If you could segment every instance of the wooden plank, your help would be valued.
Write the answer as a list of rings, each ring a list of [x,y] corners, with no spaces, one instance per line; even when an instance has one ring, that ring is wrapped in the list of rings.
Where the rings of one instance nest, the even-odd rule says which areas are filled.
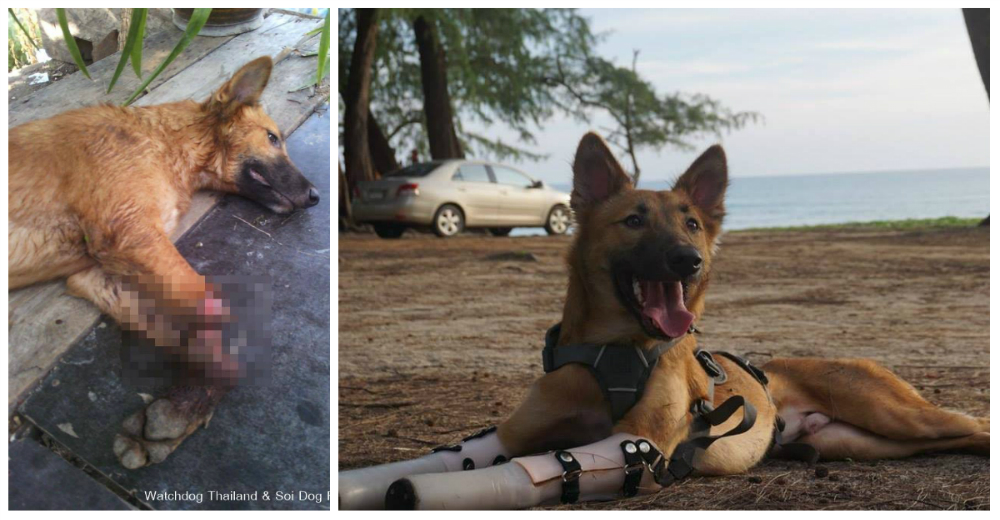
[[[102,103],[122,104],[142,82],[135,75],[130,64],[126,67],[111,93],[105,93],[120,57],[120,52],[92,64],[88,69],[94,80],[88,79],[80,73],[74,73],[51,85],[9,105],[8,127],[12,128],[24,123],[53,116],[66,111]],[[154,91],[161,85],[220,46],[230,41],[233,37],[195,38],[185,51],[174,60],[147,88]],[[165,59],[182,35],[181,30],[160,32],[145,39],[143,54],[143,72],[145,78]]]
[[[59,281],[34,286],[9,293],[9,390],[8,413],[12,412],[27,390],[49,371],[59,357],[93,326],[99,316],[97,309],[88,302],[65,295],[65,282]],[[261,29],[229,39],[210,53],[160,83],[157,88],[137,101],[136,105],[149,105],[188,99],[203,99],[246,62],[261,55],[289,55],[282,50],[299,42],[305,33],[321,24],[322,20],[315,21],[286,15],[272,14]],[[326,100],[320,96],[309,96],[308,91],[287,92],[307,81],[310,75],[315,73],[316,57],[306,58],[291,56],[276,63],[269,85],[262,98],[262,102],[283,133],[289,134]],[[190,209],[182,218],[172,237],[176,241],[218,202],[219,194],[203,192],[195,195]],[[74,107],[93,104],[76,100]],[[59,109],[43,117],[64,111],[64,102]],[[76,95],[67,92],[64,99],[74,99]],[[41,94],[59,85],[54,85],[37,93]],[[98,62],[115,61],[114,56]],[[87,91],[90,96],[103,94]],[[122,101],[129,95],[127,90]]]

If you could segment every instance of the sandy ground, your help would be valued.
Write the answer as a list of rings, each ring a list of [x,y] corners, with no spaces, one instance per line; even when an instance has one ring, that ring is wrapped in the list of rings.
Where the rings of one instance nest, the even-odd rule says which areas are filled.
[[[531,381],[541,374],[540,357],[544,330],[560,319],[566,283],[564,255],[570,239],[542,237],[498,238],[471,235],[445,241],[426,235],[409,235],[398,241],[379,240],[373,236],[341,234],[339,254],[339,470],[409,458],[503,420],[518,405]],[[869,357],[886,365],[918,387],[931,402],[975,415],[989,415],[989,228],[955,229],[880,231],[861,229],[732,233],[725,236],[716,264],[699,342],[703,347],[743,353],[759,364],[774,356]],[[591,509],[989,509],[989,459],[938,453],[899,461],[822,463],[830,475],[821,479],[801,462],[766,461],[747,474],[718,478],[693,478],[651,497],[573,507]],[[492,261],[490,254],[529,251],[538,261]]]

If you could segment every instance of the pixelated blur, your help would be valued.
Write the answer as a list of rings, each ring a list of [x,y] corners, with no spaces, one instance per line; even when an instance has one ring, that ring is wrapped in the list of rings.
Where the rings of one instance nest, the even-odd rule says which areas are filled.
[[[272,282],[269,276],[199,276],[181,280],[149,276],[122,279],[121,317],[123,337],[121,354],[123,377],[126,383],[138,387],[155,387],[167,384],[227,386],[269,386],[271,375],[271,342]]]

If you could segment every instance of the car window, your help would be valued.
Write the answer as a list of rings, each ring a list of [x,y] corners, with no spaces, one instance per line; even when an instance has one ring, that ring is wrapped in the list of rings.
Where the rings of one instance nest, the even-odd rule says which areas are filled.
[[[457,172],[453,175],[452,179],[456,181],[490,183],[491,181],[490,177],[485,165],[477,164],[465,164],[460,167]]]
[[[443,164],[443,161],[434,161],[432,162],[418,163],[407,166],[403,168],[384,175],[382,177],[423,177]]]
[[[500,166],[493,166],[492,168],[498,184],[502,184],[523,187],[530,187],[534,181],[518,171],[508,168]]]

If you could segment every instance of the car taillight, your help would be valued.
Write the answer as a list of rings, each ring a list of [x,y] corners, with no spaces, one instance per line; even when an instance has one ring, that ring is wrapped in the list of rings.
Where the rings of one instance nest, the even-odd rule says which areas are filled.
[[[395,196],[400,197],[406,195],[419,195],[418,184],[412,183],[400,185]]]

